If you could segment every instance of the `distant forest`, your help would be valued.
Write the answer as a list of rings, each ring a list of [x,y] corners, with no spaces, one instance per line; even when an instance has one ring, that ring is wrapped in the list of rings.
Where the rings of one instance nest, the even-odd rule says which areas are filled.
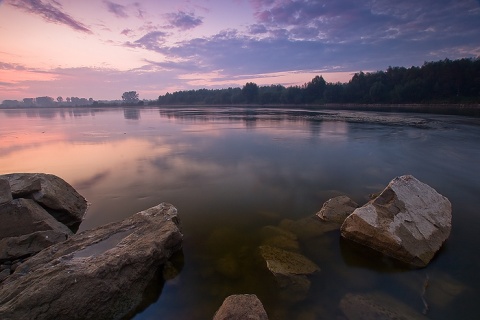
[[[189,105],[193,104],[204,105],[255,104],[265,105],[286,104],[421,104],[480,104],[480,57],[455,60],[447,59],[435,62],[426,62],[420,67],[390,67],[385,71],[355,73],[348,83],[327,83],[322,76],[316,76],[309,82],[301,86],[285,87],[281,85],[259,86],[252,82],[248,82],[241,88],[215,89],[205,89],[180,91],[159,96],[157,103],[161,105]]]

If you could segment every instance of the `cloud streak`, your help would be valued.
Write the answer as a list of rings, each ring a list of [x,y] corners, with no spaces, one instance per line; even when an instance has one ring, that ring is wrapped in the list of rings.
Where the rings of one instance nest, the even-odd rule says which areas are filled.
[[[92,34],[92,31],[82,23],[76,20],[66,13],[62,11],[62,7],[60,3],[56,1],[52,0],[45,3],[40,0],[6,0],[6,4],[7,3],[26,12],[37,15],[41,17],[46,21],[54,23],[61,24],[65,25],[77,31]]]
[[[107,7],[108,11],[112,13],[117,17],[122,18],[128,18],[128,14],[126,12],[126,7],[122,5],[115,3],[111,1],[104,0],[103,2]]]

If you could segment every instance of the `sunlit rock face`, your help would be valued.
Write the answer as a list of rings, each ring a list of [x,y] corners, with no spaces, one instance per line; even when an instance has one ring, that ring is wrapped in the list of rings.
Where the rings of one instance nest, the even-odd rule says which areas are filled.
[[[448,237],[451,230],[451,204],[448,199],[429,186],[410,175],[405,175],[393,179],[381,194],[362,207],[357,209],[349,216],[345,220],[341,227],[341,233],[343,237],[367,246],[389,256],[416,267],[423,267],[427,265]]]
[[[89,319],[120,319],[134,310],[140,303],[146,287],[173,253],[181,249],[183,236],[179,228],[179,221],[176,208],[169,204],[164,203],[135,214],[128,219],[74,235],[66,241],[50,246],[20,265],[0,286],[0,319],[52,319],[56,318]]]

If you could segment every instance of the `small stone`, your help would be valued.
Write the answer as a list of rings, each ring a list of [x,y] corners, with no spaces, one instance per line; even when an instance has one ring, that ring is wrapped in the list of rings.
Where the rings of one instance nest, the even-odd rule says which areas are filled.
[[[226,298],[221,306],[215,314],[213,318],[215,320],[243,320],[247,319],[256,320],[268,320],[268,316],[261,302],[256,295],[252,294],[244,294],[242,295],[232,295]]]
[[[283,275],[287,275],[292,274],[299,275],[303,274],[304,275],[313,274],[321,269],[313,262],[306,257],[298,253],[294,252],[287,251],[282,249],[269,246],[260,246],[260,252],[267,264],[267,268],[275,275],[279,274]]]
[[[321,209],[316,215],[323,220],[336,222],[341,224],[357,207],[358,209],[358,204],[351,199],[347,196],[337,196],[339,197],[332,198],[326,201],[323,205]]]

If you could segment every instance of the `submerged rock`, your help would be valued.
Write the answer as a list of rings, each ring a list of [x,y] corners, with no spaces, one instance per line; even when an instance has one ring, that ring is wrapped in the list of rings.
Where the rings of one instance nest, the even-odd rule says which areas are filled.
[[[358,204],[348,197],[343,195],[327,200],[323,205],[320,211],[316,215],[323,220],[328,221],[336,222],[342,224],[345,219],[357,208],[358,208]]]
[[[268,320],[268,316],[261,302],[256,295],[252,294],[245,294],[241,295],[232,295],[226,298],[221,306],[215,314],[213,320],[242,320],[246,319],[259,320]]]
[[[405,175],[392,180],[380,195],[362,207],[357,209],[349,216],[345,220],[341,227],[341,233],[344,238],[352,240],[376,250],[386,255],[417,267],[422,267],[426,266],[448,237],[451,230],[451,205],[448,199],[438,193],[432,188],[410,175]]]
[[[415,311],[407,305],[387,295],[378,293],[360,294],[350,294],[345,294],[340,303],[340,309],[348,320],[370,320],[385,319],[406,320],[415,319],[424,320],[428,319],[419,312]]]
[[[17,267],[14,273],[7,278],[0,286],[0,319],[24,319],[28,318],[43,319],[63,318],[88,319],[120,319],[131,311],[141,302],[143,293],[149,282],[172,254],[181,249],[183,236],[180,231],[176,208],[169,204],[164,203],[138,213],[123,221],[110,224],[72,236],[67,241],[50,246]]]
[[[265,226],[260,230],[260,234],[262,238],[262,245],[266,245],[283,249],[291,251],[300,251],[300,245],[297,236],[291,232],[290,232],[279,227],[273,226]]]
[[[280,222],[279,227],[292,233],[296,235],[299,239],[304,240],[321,236],[328,232],[340,229],[339,228],[339,224],[335,222],[325,221],[321,219],[315,215],[313,215],[297,220],[284,219]]]
[[[311,283],[307,276],[320,271],[320,268],[311,260],[299,253],[285,250],[267,245],[260,246],[260,253],[266,263],[267,269],[274,275],[278,285],[281,290],[280,294],[284,300],[295,301],[300,301],[306,298],[307,295],[310,288]]]
[[[321,269],[313,262],[304,256],[298,253],[285,250],[269,246],[260,246],[260,252],[262,256],[266,260],[267,268],[275,275],[288,275],[292,274],[301,275],[306,275],[313,274]]]
[[[13,198],[25,198],[34,200],[59,221],[69,227],[74,227],[80,224],[87,209],[87,203],[84,197],[79,194],[74,188],[62,179],[54,175],[41,173],[13,173],[13,174],[0,175],[0,179],[5,179],[9,182]]]

